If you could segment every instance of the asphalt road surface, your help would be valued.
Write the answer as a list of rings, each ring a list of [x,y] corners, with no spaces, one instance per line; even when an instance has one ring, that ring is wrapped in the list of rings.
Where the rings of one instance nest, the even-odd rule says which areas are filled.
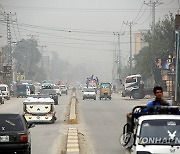
[[[88,154],[127,154],[128,152],[123,148],[122,147],[119,142],[119,139],[122,133],[123,127],[126,121],[126,113],[130,111],[133,107],[137,105],[144,104],[149,101],[148,99],[136,100],[128,98],[124,98],[119,94],[113,94],[112,96],[112,100],[99,100],[98,95],[96,101],[94,100],[82,100],[82,94],[80,91],[78,92],[79,104],[80,124],[79,129],[87,138],[87,143],[90,148],[88,150]]]
[[[67,132],[69,126],[77,126],[79,132],[85,136],[86,141],[82,141],[87,143],[86,150],[87,152],[82,154],[128,154],[122,147],[119,142],[119,139],[122,133],[123,126],[126,121],[126,113],[130,111],[132,107],[136,105],[143,104],[148,101],[147,99],[139,100],[135,100],[127,98],[122,98],[120,94],[113,94],[112,100],[99,100],[97,96],[97,101],[93,100],[82,100],[82,95],[81,91],[77,91],[79,101],[78,110],[78,116],[79,118],[78,125],[68,125],[66,121],[64,121],[67,108],[69,102],[70,96],[62,95],[59,99],[59,105],[55,106],[57,121],[53,124],[38,124],[33,128],[31,130],[32,150],[32,154],[61,154],[63,138]],[[23,113],[23,98],[11,98],[13,99],[6,101],[4,105],[0,105],[0,113]]]

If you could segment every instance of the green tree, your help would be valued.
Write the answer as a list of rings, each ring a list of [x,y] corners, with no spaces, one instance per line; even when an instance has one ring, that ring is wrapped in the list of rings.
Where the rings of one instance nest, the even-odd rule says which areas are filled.
[[[17,60],[18,70],[19,71],[24,71],[27,79],[33,79],[36,74],[35,70],[37,69],[37,64],[40,60],[41,59],[41,55],[38,48],[38,44],[36,40],[34,39],[26,39],[28,40],[22,39],[17,45],[13,53],[13,57]]]
[[[153,66],[155,63],[156,58],[168,58],[169,54],[170,55],[172,56],[174,49],[174,30],[175,20],[172,13],[168,15],[165,15],[165,18],[162,20],[160,20],[156,23],[155,28],[154,35],[152,31],[148,31],[148,33],[144,35],[144,42],[146,42],[148,43],[148,47],[144,47],[140,52],[139,54],[134,56],[135,66],[134,70],[136,74],[137,73],[140,73],[143,77],[144,78],[151,76]]]

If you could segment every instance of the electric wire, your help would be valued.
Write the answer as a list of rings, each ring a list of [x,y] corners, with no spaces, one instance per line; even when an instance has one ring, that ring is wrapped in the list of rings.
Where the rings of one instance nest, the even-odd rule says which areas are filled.
[[[20,40],[21,40],[21,36],[20,32],[19,27],[17,16],[17,14],[15,12],[16,18],[16,25],[17,27]]]
[[[6,13],[6,12],[0,3],[0,6],[4,13]]]
[[[146,23],[146,22],[150,17],[152,14],[152,13],[151,11],[149,15],[142,23],[138,23],[138,25],[142,25],[142,24]]]
[[[18,41],[18,40],[15,29],[12,19],[11,17],[10,21],[11,19],[11,24],[13,28],[14,36],[15,34],[16,41]]]
[[[171,0],[171,1],[165,4],[162,5],[168,5],[174,2],[176,0]]]
[[[140,20],[147,10],[148,6],[146,6],[146,8],[139,18],[135,21],[136,22],[138,22]],[[134,22],[133,22],[133,23],[134,23]]]
[[[30,9],[31,11],[34,10],[38,10],[53,11],[73,11],[88,12],[139,12],[139,9],[102,9],[86,8],[59,8],[55,7],[57,8],[52,7],[54,8],[50,7],[36,7],[28,6],[30,7],[24,6],[17,6],[13,5],[13,6],[8,5],[4,5],[4,7],[9,8],[15,8],[26,9],[26,10]],[[177,8],[160,8],[162,9],[157,9],[158,12],[158,10],[161,11],[166,11],[167,9],[171,10],[169,9],[173,10]]]
[[[134,22],[136,20],[140,13],[143,7],[144,3],[142,3],[141,7],[137,15],[133,21]]]

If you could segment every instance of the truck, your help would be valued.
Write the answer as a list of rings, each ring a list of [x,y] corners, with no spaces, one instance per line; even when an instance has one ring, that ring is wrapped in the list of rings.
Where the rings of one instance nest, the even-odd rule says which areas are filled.
[[[121,143],[125,149],[126,148],[131,154],[171,154],[171,153],[175,154],[179,154],[180,152],[180,107],[178,106],[158,106],[153,107],[141,106],[137,106],[132,109],[131,117],[127,117],[127,122],[124,126],[123,129],[123,133],[121,137]]]
[[[142,78],[140,74],[134,74],[136,75],[131,75],[126,77],[123,85],[123,89],[121,93],[122,97],[127,97],[125,96],[133,97],[135,99],[141,99],[145,97],[145,95],[150,94],[152,94],[152,90],[151,86],[150,88],[145,87],[144,84],[144,80],[143,82]]]

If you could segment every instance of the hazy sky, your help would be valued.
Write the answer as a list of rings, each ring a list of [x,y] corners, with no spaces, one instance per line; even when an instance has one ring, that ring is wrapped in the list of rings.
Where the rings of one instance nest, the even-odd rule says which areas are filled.
[[[151,7],[147,7],[147,5],[143,5],[144,0],[0,0],[0,3],[6,12],[12,12],[13,15],[16,11],[19,25],[20,37],[19,35],[16,24],[14,24],[15,34],[12,28],[12,33],[13,41],[21,40],[19,37],[27,39],[31,33],[38,39],[40,45],[46,45],[45,51],[58,51],[61,58],[68,61],[73,64],[81,63],[85,65],[91,66],[91,64],[97,64],[97,68],[102,69],[103,75],[105,76],[104,72],[111,72],[105,77],[105,81],[111,78],[112,63],[114,46],[113,42],[117,41],[117,37],[113,36],[113,32],[126,32],[121,38],[122,61],[127,63],[129,55],[129,27],[123,24],[123,21],[133,21],[137,23],[132,29],[133,33],[137,32],[140,29],[149,29],[151,21]],[[156,7],[156,19],[161,18],[170,11],[173,13],[177,13],[179,7],[178,0],[159,0],[164,3]],[[0,28],[0,46],[5,45],[7,41],[6,38],[6,26],[1,23]],[[15,15],[11,18],[15,20]],[[2,15],[0,19],[4,19]],[[0,9],[2,13],[2,8],[0,8]],[[148,0],[144,2],[149,2]]]

